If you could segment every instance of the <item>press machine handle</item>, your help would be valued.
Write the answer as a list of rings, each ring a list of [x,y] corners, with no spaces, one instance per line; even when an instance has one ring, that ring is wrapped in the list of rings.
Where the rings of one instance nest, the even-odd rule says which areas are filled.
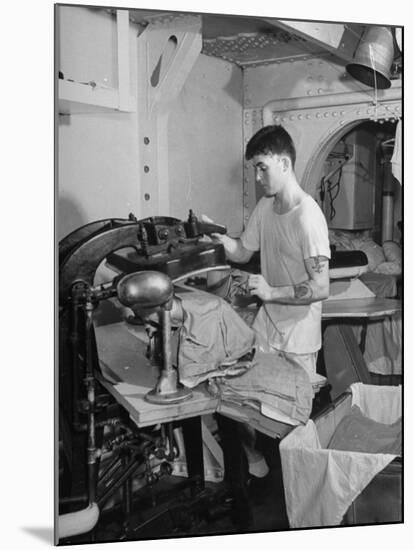
[[[204,234],[209,235],[214,233],[225,234],[228,232],[226,226],[213,223],[213,222],[200,221],[195,215],[191,209],[190,209],[188,218],[187,222],[184,222],[186,233],[189,238],[193,238]]]

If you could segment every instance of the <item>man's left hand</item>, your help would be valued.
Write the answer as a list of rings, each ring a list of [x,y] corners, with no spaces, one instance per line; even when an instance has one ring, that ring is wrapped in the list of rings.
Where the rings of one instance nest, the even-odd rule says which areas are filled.
[[[248,281],[248,287],[251,294],[259,297],[264,302],[272,300],[272,288],[266,281],[262,275],[250,275]]]

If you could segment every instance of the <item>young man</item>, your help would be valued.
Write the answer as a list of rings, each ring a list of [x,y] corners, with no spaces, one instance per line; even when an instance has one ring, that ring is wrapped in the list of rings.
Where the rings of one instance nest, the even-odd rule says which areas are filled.
[[[261,250],[261,275],[250,275],[248,284],[251,294],[259,297],[262,303],[253,325],[257,335],[258,345],[263,351],[276,353],[275,362],[287,356],[305,369],[310,375],[316,371],[317,352],[321,345],[321,319],[322,301],[329,296],[329,283],[328,266],[330,255],[327,224],[323,214],[315,200],[300,187],[294,171],[296,156],[295,148],[291,137],[282,126],[265,126],[253,136],[246,147],[246,159],[253,162],[256,181],[263,187],[264,195],[257,204],[242,235],[237,240],[226,235],[214,235],[224,246],[228,259],[238,263],[248,262],[254,251]],[[267,474],[267,467],[259,455],[253,451],[252,443],[254,438],[252,433],[251,442],[245,445],[250,473],[259,477]]]
[[[329,289],[328,262],[330,255],[327,224],[323,214],[315,200],[300,187],[294,172],[296,154],[293,142],[287,131],[282,126],[267,126],[258,131],[247,144],[246,159],[253,162],[256,181],[263,187],[264,195],[256,206],[243,233],[238,240],[225,235],[214,235],[224,246],[228,259],[240,263],[248,262],[254,251],[261,250],[261,275],[250,275],[249,280],[250,293],[260,298],[263,304],[259,311],[253,326],[258,333],[259,345],[265,351],[276,351],[292,354],[310,374],[316,367],[316,354],[321,344],[321,301],[328,297]]]

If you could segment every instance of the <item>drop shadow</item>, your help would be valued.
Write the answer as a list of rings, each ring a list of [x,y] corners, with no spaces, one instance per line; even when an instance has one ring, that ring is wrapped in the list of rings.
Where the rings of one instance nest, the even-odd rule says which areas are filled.
[[[54,531],[53,527],[22,527],[21,530],[29,535],[33,536],[33,537],[45,542],[49,545],[54,545]]]

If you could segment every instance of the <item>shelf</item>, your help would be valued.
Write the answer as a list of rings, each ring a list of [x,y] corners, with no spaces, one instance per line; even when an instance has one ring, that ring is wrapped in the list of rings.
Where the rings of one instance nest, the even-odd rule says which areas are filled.
[[[93,77],[90,83],[84,83],[61,79],[58,80],[58,110],[59,114],[72,114],[89,112],[93,112],[102,108],[122,112],[135,112],[137,108],[136,105],[136,100],[130,93],[130,68],[129,45],[129,21],[128,10],[116,10],[116,17],[117,43],[117,58],[118,88],[108,88],[98,85],[93,85]]]
[[[80,112],[84,112],[88,110],[88,106],[92,106],[125,112],[136,112],[134,96],[124,96],[122,103],[119,90],[115,88],[102,88],[88,84],[84,84],[60,79],[58,88],[59,110],[59,114],[72,114]]]

